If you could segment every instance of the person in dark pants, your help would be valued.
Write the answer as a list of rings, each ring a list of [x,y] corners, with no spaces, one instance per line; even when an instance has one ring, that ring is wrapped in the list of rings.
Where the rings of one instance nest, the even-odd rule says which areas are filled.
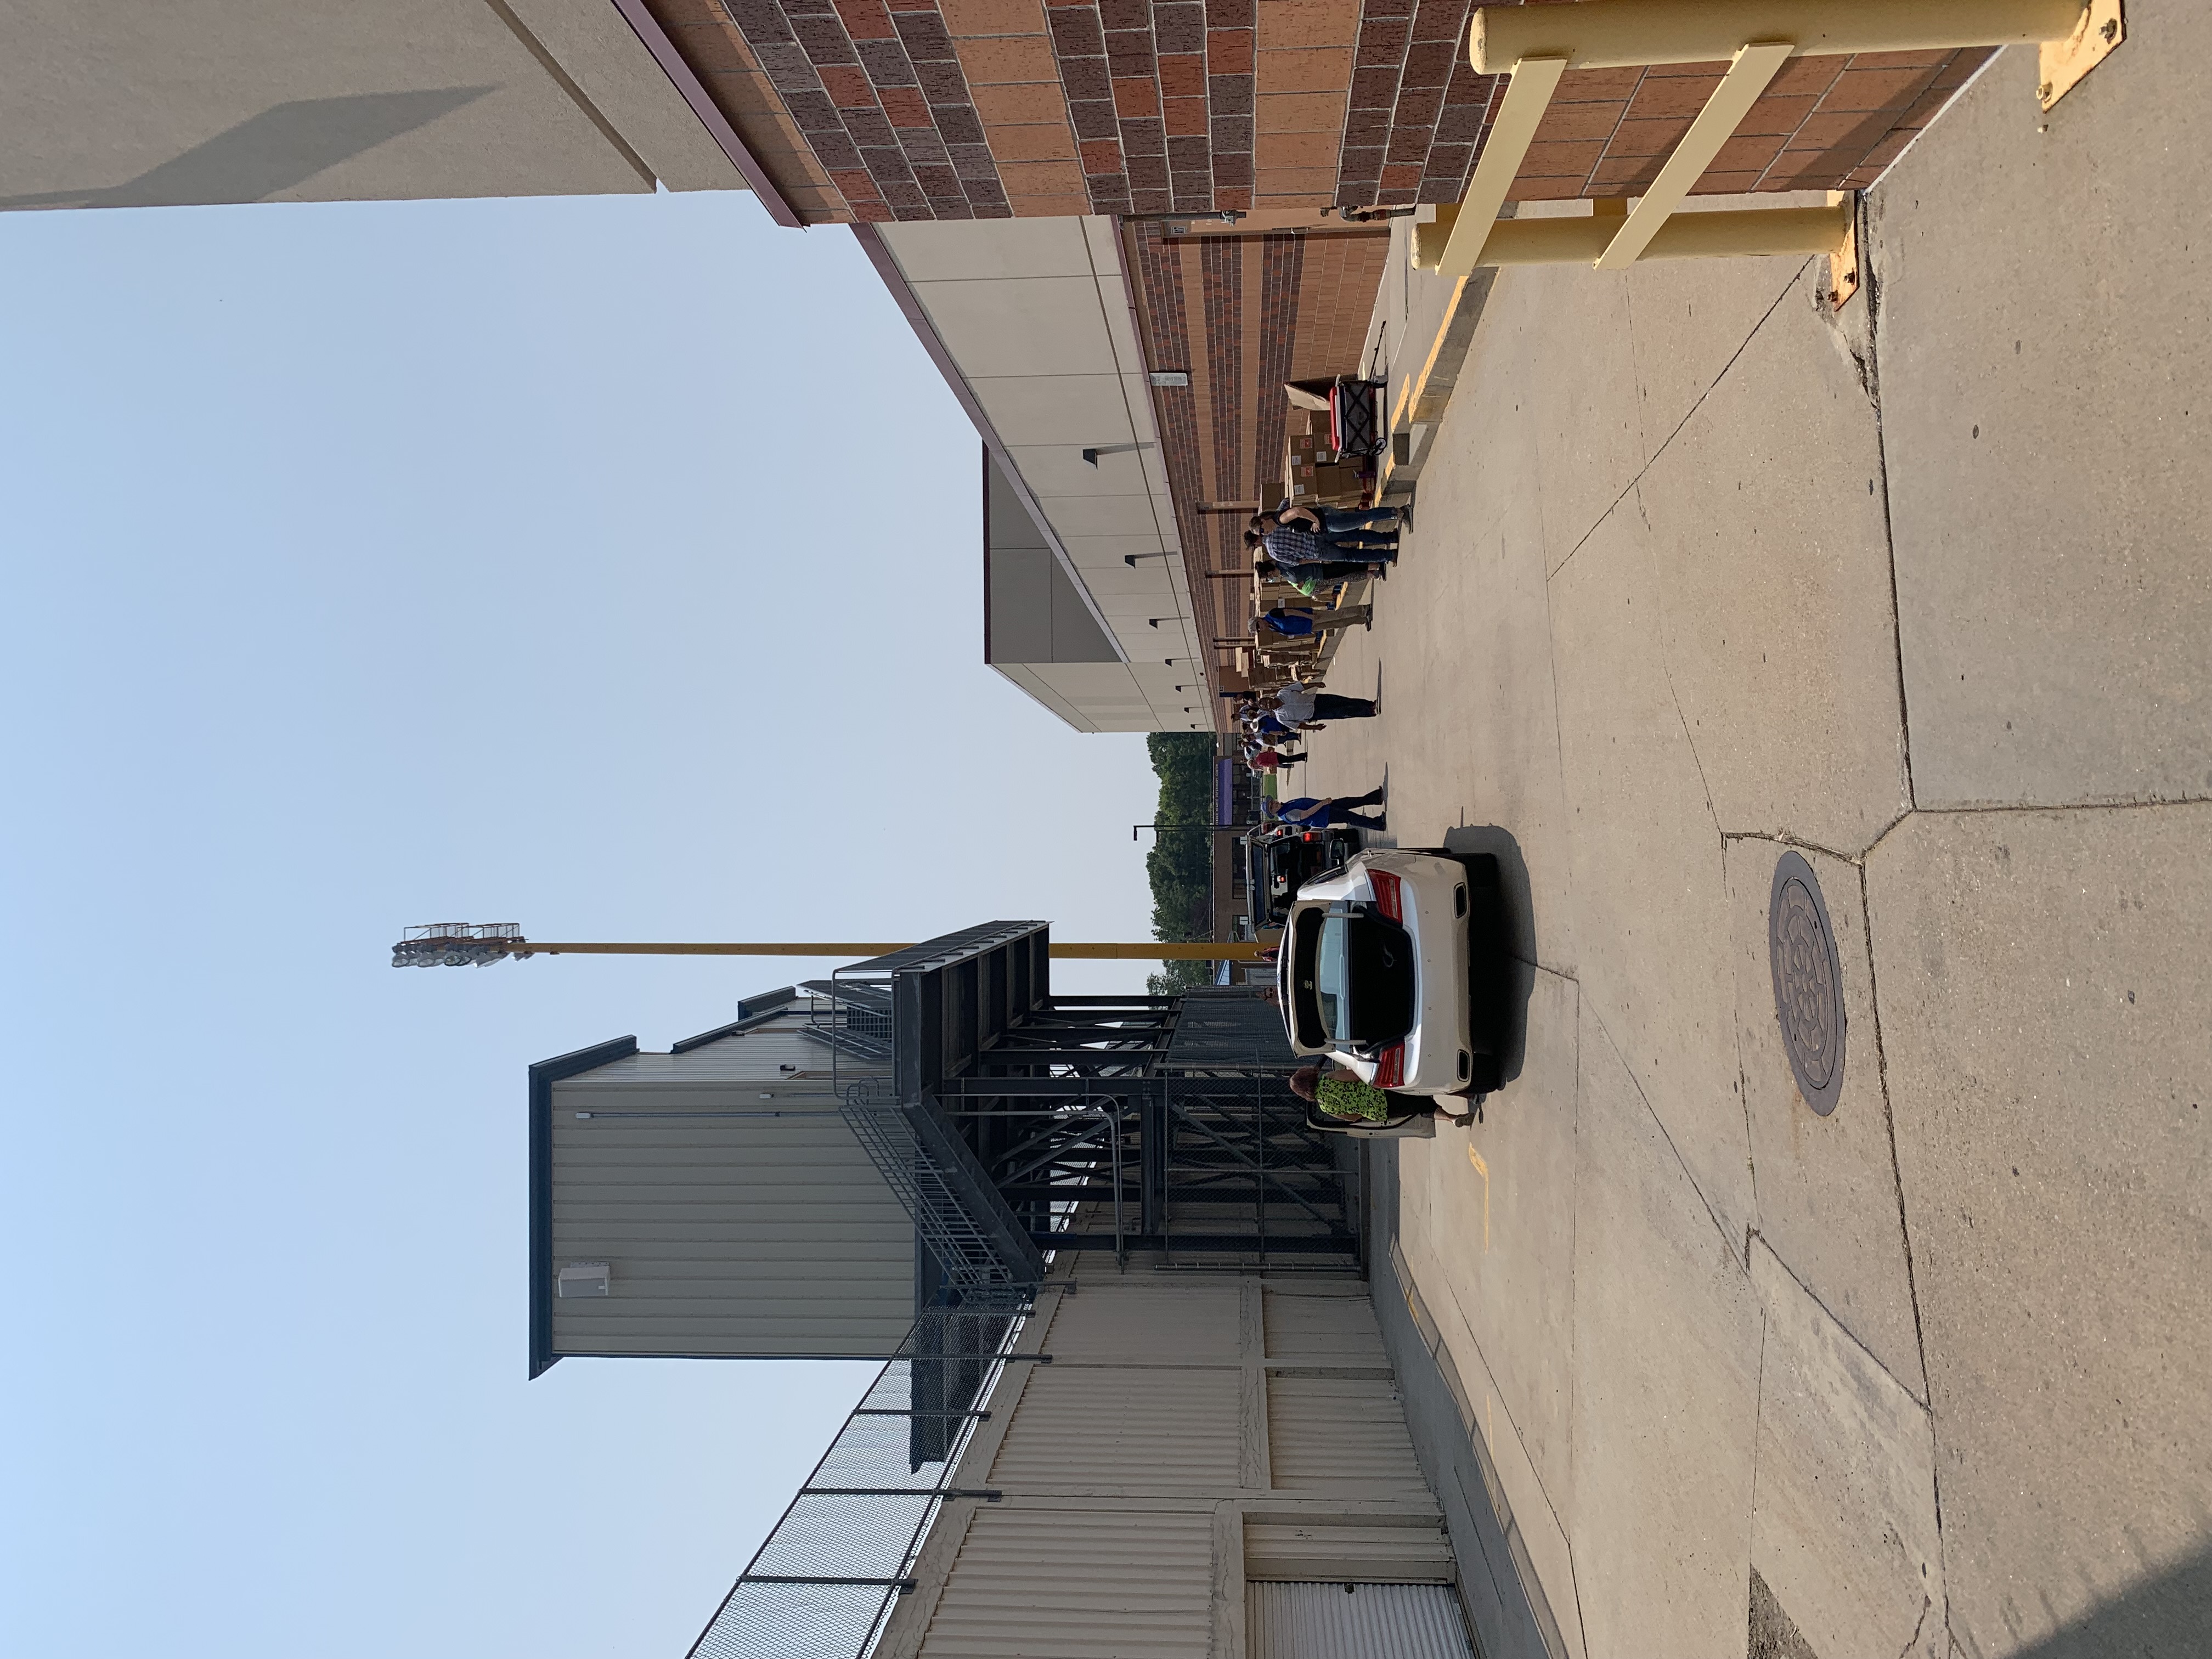
[[[1386,814],[1380,812],[1364,817],[1353,808],[1383,805],[1384,792],[1379,787],[1360,796],[1333,798],[1299,797],[1280,802],[1276,811],[1282,822],[1295,829],[1317,829],[1340,826],[1377,831],[1387,830]]]
[[[1351,508],[1287,507],[1278,512],[1278,522],[1285,527],[1312,529],[1327,549],[1347,548],[1356,550],[1386,548],[1395,556],[1400,529],[1410,520],[1410,515],[1397,507]]]
[[[1276,606],[1254,620],[1254,632],[1264,635],[1270,633],[1286,638],[1304,638],[1359,625],[1371,627],[1372,606],[1364,605],[1318,612],[1308,608]]]
[[[1396,557],[1396,540],[1346,533],[1340,538],[1330,538],[1310,522],[1278,523],[1261,514],[1254,520],[1255,526],[1262,526],[1261,544],[1270,558],[1295,580],[1305,568],[1334,562],[1349,562],[1345,555],[1366,565],[1387,564]],[[1361,545],[1351,545],[1356,538]]]
[[[1296,680],[1287,683],[1277,694],[1275,704],[1277,718],[1290,726],[1302,726],[1317,721],[1373,717],[1379,710],[1379,701],[1341,696],[1310,690]]]

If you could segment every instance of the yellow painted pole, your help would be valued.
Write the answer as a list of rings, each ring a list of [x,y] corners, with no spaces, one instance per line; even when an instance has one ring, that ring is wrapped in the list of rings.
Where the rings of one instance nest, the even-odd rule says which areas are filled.
[[[908,948],[908,942],[672,942],[669,943],[574,942],[552,943],[515,939],[509,947],[516,957],[541,954],[607,954],[684,956],[744,956],[868,958]],[[1052,942],[1048,952],[1053,958],[1133,960],[1258,960],[1263,946],[1250,941],[1154,942]]]
[[[1595,264],[1601,270],[1622,270],[1633,264],[1695,185],[1792,52],[1789,40],[1764,40],[1741,46],[1719,84]]]
[[[1834,252],[1844,246],[1851,228],[1853,208],[1848,196],[1834,207],[1680,211],[1668,218],[1642,252],[1638,262],[1698,257],[1754,257]],[[1489,266],[1591,263],[1602,254],[1619,232],[1621,219],[1613,216],[1501,220],[1486,241],[1480,264]]]
[[[1576,4],[1479,8],[1474,14],[1469,39],[1471,65],[1480,72],[1498,75],[1531,58],[1563,57],[1576,69],[1728,61],[1748,41],[1788,40],[1798,55],[1827,55],[2039,43],[2067,39],[2075,32],[2086,0],[1581,0]]]
[[[1478,265],[1484,240],[1498,216],[1566,65],[1564,56],[1525,55],[1513,64],[1511,77],[1492,120],[1492,128],[1436,266],[1445,277],[1466,276]]]

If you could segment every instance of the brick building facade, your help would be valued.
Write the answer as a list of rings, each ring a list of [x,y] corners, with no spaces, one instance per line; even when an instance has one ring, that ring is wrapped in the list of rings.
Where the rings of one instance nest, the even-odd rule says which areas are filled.
[[[1464,50],[1472,0],[628,0],[634,17],[659,28],[766,170],[799,219],[807,223],[1322,209],[1458,201],[1479,153],[1502,78],[1475,74]],[[1698,187],[1704,193],[1856,187],[1870,180],[1989,54],[1975,50],[1801,58],[1785,68]],[[1723,64],[1569,72],[1510,195],[1512,199],[1626,196],[1641,190],[1714,88]]]

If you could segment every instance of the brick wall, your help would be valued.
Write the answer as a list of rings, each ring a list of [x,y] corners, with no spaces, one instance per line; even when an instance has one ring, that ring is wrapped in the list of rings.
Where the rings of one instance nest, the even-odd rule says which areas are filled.
[[[1502,81],[1473,72],[1465,49],[1469,0],[648,0],[804,219],[866,221],[1297,209],[1457,201],[1479,154]],[[1871,180],[1989,55],[1978,51],[1800,59],[1788,64],[1697,189],[1705,192],[1858,187]],[[1570,72],[1510,194],[1513,199],[1635,194],[1717,82],[1724,64]]]
[[[1249,510],[1203,511],[1223,503],[1256,501],[1279,475],[1289,405],[1280,387],[1286,380],[1357,371],[1376,289],[1387,265],[1389,241],[1384,234],[1170,237],[1158,224],[1133,223],[1123,227],[1124,259],[1133,279],[1147,362],[1189,373],[1188,387],[1156,388],[1152,395],[1192,585],[1192,610],[1200,637],[1241,634],[1245,625],[1248,590],[1240,584],[1208,580],[1200,573],[1244,564],[1240,536]]]
[[[1786,64],[1695,187],[1699,194],[1860,187],[1870,183],[1990,55],[1978,50],[1797,58]],[[1511,199],[1631,196],[1645,188],[1719,82],[1725,63],[1571,71],[1565,76],[1511,191]]]

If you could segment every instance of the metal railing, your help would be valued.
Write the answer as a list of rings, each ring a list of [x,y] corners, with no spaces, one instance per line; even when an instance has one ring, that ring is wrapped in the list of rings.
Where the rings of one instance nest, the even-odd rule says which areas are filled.
[[[924,1314],[869,1389],[689,1651],[689,1659],[865,1659],[878,1640],[897,1596],[915,1588],[910,1571],[945,1502],[963,1497],[995,1502],[995,1492],[954,1487],[949,1483],[1009,1363],[1026,1316],[1025,1304],[936,1309]]]
[[[841,1094],[840,1115],[913,1220],[939,1266],[946,1283],[966,1293],[1006,1294],[1035,1284],[1042,1275],[1040,1262],[1018,1257],[1010,1249],[1011,1218],[995,1229],[979,1211],[985,1198],[997,1198],[979,1170],[965,1181],[957,1165],[963,1149],[952,1142],[933,1146],[926,1140],[916,1115],[925,1108],[904,1106],[886,1082],[866,1077],[847,1086]]]

